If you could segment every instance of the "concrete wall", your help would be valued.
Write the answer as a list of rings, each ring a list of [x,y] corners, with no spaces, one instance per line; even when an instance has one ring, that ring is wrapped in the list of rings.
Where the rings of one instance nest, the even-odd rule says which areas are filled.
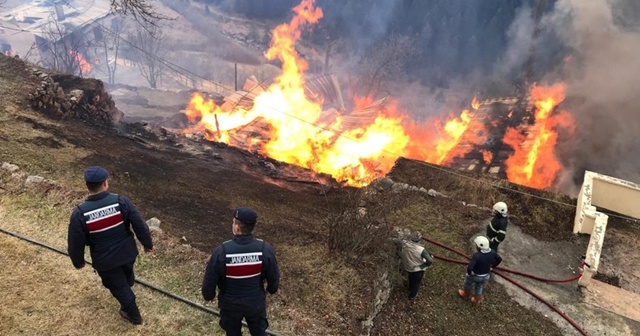
[[[640,209],[637,205],[640,201],[640,185],[612,177],[592,172],[586,171],[583,184],[578,197],[576,213],[574,224],[574,233],[582,233],[591,235],[586,254],[586,262],[590,267],[585,267],[583,275],[578,283],[583,286],[588,285],[592,277],[597,271],[608,219],[606,214],[598,212],[596,206],[601,207],[635,218],[640,218]]]

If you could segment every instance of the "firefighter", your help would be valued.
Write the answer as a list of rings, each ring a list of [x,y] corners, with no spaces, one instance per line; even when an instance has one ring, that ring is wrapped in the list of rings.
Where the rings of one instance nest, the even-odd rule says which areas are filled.
[[[68,252],[73,265],[77,269],[82,269],[85,265],[84,255],[85,245],[89,246],[93,267],[101,278],[103,286],[109,289],[111,293],[120,303],[120,315],[130,322],[137,325],[143,323],[135,300],[136,298],[131,288],[134,284],[134,265],[138,252],[133,233],[144,247],[144,252],[153,252],[152,238],[147,225],[133,204],[127,197],[109,193],[108,172],[102,167],[94,166],[87,168],[83,176],[90,194],[85,201],[74,209],[70,219],[68,234]]]
[[[467,268],[467,273],[464,280],[463,289],[459,289],[458,293],[460,297],[465,298],[471,297],[471,302],[477,306],[484,300],[483,293],[484,284],[488,282],[491,270],[499,265],[502,261],[502,259],[497,252],[489,247],[490,243],[487,237],[479,236],[474,239],[474,242],[477,248],[477,252],[472,257]],[[471,296],[471,287],[475,285],[474,295]]]
[[[507,204],[504,202],[498,202],[493,205],[493,214],[494,216],[487,226],[486,234],[489,240],[491,249],[497,252],[499,244],[503,242],[505,238],[508,222],[508,213]]]
[[[246,320],[252,336],[265,335],[268,324],[266,312],[266,292],[273,295],[278,291],[280,277],[278,265],[273,247],[268,243],[254,237],[252,233],[257,221],[257,214],[253,209],[246,207],[234,209],[232,223],[233,240],[226,241],[214,250],[206,269],[202,286],[202,294],[206,303],[212,300],[216,297],[216,286],[219,290],[218,303],[220,310],[220,319],[219,324],[228,336],[241,335],[242,319]]]

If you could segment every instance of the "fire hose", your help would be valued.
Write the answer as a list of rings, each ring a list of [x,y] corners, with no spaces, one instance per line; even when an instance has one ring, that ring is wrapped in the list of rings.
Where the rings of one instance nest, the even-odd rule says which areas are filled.
[[[190,300],[168,291],[136,277],[135,282],[143,286],[160,293],[168,297],[181,302],[218,317],[220,317],[220,312],[206,306]],[[37,241],[23,235],[0,228],[0,232],[1,232],[19,239],[50,250],[66,256],[69,256],[67,252],[42,242]],[[266,331],[267,335],[276,336],[284,336],[281,334],[267,329]],[[247,327],[246,322],[243,319],[242,324]],[[84,260],[87,264],[91,265],[91,262]]]
[[[530,294],[556,312],[568,322],[579,332],[583,335],[588,336],[588,333],[582,328],[570,317],[546,300],[511,278],[501,272],[507,272],[528,277],[536,280],[548,282],[568,282],[577,280],[581,274],[565,279],[555,280],[557,279],[548,279],[525,273],[501,267],[496,267],[493,272]],[[182,302],[198,309],[219,317],[219,312],[215,310],[170,292],[136,277],[135,282],[140,284],[145,287],[161,293],[175,300]],[[48,249],[57,253],[68,256],[67,252],[47,244],[32,239],[17,233],[0,228],[0,232]],[[466,258],[467,260],[471,258],[464,253],[437,241],[424,237],[423,240]],[[453,263],[462,264],[467,264],[467,261],[453,259],[436,255],[433,258]],[[267,330],[267,335],[278,336],[282,335],[273,331]],[[589,266],[583,260],[583,265]],[[243,325],[247,326],[246,322],[242,321]],[[84,261],[88,264],[92,263]]]
[[[491,271],[523,290],[531,295],[554,311],[562,317],[576,329],[580,333],[585,336],[590,335],[570,317],[565,313],[545,299],[535,293],[523,285],[503,273],[504,272],[508,272],[541,281],[546,282],[562,283],[574,281],[580,278],[583,274],[579,274],[565,279],[552,279],[544,278],[530,274],[501,267],[497,267]],[[426,241],[449,251],[457,254],[469,260],[469,256],[462,252],[437,241],[425,237],[421,238]],[[436,255],[433,255],[434,258],[448,262],[466,265],[467,261],[453,259]],[[581,271],[584,266],[590,267],[584,261],[584,257],[583,257],[581,268]]]

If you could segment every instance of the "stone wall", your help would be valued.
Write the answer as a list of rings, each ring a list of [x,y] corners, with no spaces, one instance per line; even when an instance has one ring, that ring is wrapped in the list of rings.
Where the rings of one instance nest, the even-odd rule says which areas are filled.
[[[40,82],[34,93],[29,94],[29,99],[33,108],[44,112],[54,118],[66,119],[71,118],[82,119],[92,124],[105,126],[123,122],[124,114],[116,108],[115,103],[107,92],[102,81],[91,78],[82,78],[65,74],[49,74],[44,70],[34,66],[28,66],[27,70],[32,78]]]

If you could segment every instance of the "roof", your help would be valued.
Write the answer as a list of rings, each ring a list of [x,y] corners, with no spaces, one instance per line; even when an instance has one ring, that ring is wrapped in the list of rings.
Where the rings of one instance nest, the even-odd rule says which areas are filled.
[[[46,34],[42,34],[49,24],[56,22],[56,7],[59,10],[64,14],[64,19],[57,21],[69,29],[73,29],[84,26],[105,17],[111,13],[111,9],[109,0],[71,0],[67,1],[57,0],[34,0],[33,2],[11,9],[0,14],[0,28],[31,33],[36,36],[46,38]]]

